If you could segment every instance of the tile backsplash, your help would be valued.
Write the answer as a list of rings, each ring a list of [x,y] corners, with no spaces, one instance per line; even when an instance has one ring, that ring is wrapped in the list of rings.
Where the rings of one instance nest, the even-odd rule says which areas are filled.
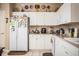
[[[53,27],[53,31],[56,32],[56,30],[61,29],[59,28],[63,28],[65,32],[65,33],[68,37],[70,35],[69,30],[69,28],[78,28],[79,30],[79,23],[73,23],[69,24],[63,25]]]
[[[69,29],[70,28],[79,28],[79,24],[77,23],[70,23],[72,24],[68,24],[56,26],[30,26],[29,29],[30,34],[42,34],[41,31],[42,28],[46,28],[46,33],[44,34],[52,34],[57,33],[55,32],[61,28],[63,28],[65,32],[64,34],[69,37],[70,36]],[[35,33],[32,31],[36,31],[37,29],[39,32],[40,33]]]
[[[49,26],[30,26],[29,30],[30,34],[42,34],[41,32],[43,27],[46,31],[47,32],[43,34],[50,34],[51,34],[53,30],[53,27]],[[38,33],[35,32],[38,31]]]

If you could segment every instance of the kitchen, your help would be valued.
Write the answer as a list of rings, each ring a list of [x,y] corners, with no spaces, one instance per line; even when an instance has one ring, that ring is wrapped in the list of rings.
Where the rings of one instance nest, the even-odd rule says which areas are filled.
[[[79,23],[79,15],[78,17],[79,13],[79,4],[77,3],[41,3],[37,4],[31,3],[33,4],[27,3],[28,4],[24,3],[26,4],[18,3],[20,4],[16,3],[12,4],[8,3],[7,4],[3,3],[5,4],[0,4],[0,14],[2,14],[2,16],[0,16],[0,20],[1,21],[0,24],[2,24],[1,26],[0,27],[1,28],[0,31],[1,35],[0,33],[0,46],[3,50],[3,54],[2,54],[3,56],[8,55],[8,56],[13,55],[24,54],[24,56],[30,56],[28,55],[33,56],[79,56],[79,25],[78,27]],[[2,19],[4,19],[4,21],[1,20]],[[5,24],[3,25],[3,22]]]

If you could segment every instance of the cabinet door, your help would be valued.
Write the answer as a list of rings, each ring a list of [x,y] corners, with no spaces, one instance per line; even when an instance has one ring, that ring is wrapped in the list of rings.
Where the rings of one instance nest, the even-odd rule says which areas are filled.
[[[30,35],[29,37],[30,39],[29,44],[29,48],[32,49],[52,49],[51,38],[51,36],[49,35]]]
[[[38,35],[30,35],[29,38],[30,39],[29,42],[29,48],[32,49],[44,49],[44,38],[42,36]]]
[[[62,49],[60,45],[56,44],[55,45],[55,55],[58,56],[62,56]]]
[[[55,25],[56,23],[56,17],[55,19],[56,15],[55,14],[57,13],[51,12],[45,12],[44,15],[45,13],[44,19],[45,25]]]
[[[62,5],[57,12],[57,19],[58,23],[57,21],[58,25],[61,24],[61,9]]]
[[[76,56],[78,56],[78,48],[69,43],[64,41],[63,46],[63,47],[65,50],[67,55]]]
[[[30,25],[44,25],[44,18],[43,20],[44,16],[44,13],[40,12],[30,12]]]
[[[64,51],[62,47],[62,43],[63,43],[61,38],[56,37],[55,40],[55,55],[58,56],[63,56],[63,51]]]
[[[30,25],[55,25],[56,23],[55,18],[56,14],[55,16],[56,13],[52,12],[30,12],[29,16],[30,14]]]
[[[62,12],[62,15],[63,23],[67,23],[70,22],[71,18],[71,4],[67,3],[65,4],[63,4],[62,8],[63,8],[61,12]]]
[[[78,56],[78,48],[77,48],[71,44],[67,42],[66,42],[60,38],[57,38],[56,36],[55,41],[55,55],[58,56]]]
[[[45,25],[45,16],[44,12],[39,12],[36,14],[37,20],[37,25]]]
[[[44,38],[40,37],[41,38],[36,38],[36,49],[44,49]]]
[[[37,15],[36,17],[37,14],[33,12],[30,12],[29,15],[30,21],[30,25],[37,25]]]
[[[64,4],[59,8],[59,9],[57,13],[58,13],[58,23],[61,24],[67,23],[70,22],[71,18],[71,5],[68,3]]]
[[[36,39],[36,49],[44,49],[44,37],[41,35],[37,35],[35,39]]]
[[[36,40],[35,35],[29,35],[29,49],[36,49]]]
[[[45,49],[52,49],[51,38],[51,36],[47,35],[44,37],[44,43]]]

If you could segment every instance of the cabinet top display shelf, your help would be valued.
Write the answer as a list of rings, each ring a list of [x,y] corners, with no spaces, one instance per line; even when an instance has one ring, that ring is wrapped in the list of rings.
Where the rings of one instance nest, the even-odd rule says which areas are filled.
[[[30,27],[51,27],[56,25],[30,25]]]
[[[48,27],[52,27],[65,25],[74,24],[79,24],[79,22],[68,22],[70,23],[66,23],[57,25],[30,25],[30,27],[45,27],[43,26]]]
[[[64,25],[68,24],[75,23],[79,22],[79,15],[78,17],[79,13],[79,10],[78,12],[79,8],[79,4],[73,3],[64,3],[58,10],[57,12],[12,12],[12,15],[23,15],[23,14],[27,15],[28,18],[29,16],[29,21],[30,21],[29,25],[32,26],[53,26]]]

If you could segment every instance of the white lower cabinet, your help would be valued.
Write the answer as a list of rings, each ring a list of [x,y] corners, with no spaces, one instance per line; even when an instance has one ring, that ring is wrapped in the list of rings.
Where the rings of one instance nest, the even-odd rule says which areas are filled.
[[[55,38],[55,55],[57,56],[61,55],[62,57],[63,53],[62,42],[60,38],[56,37]]]
[[[43,44],[44,41],[42,37],[40,40],[40,35],[36,35],[35,33],[35,35],[31,34],[30,36],[29,34],[29,49],[44,49],[44,42]]]
[[[42,37],[41,40],[39,36],[37,39],[36,37],[35,44],[36,47],[34,48],[39,49],[44,49],[44,39]]]
[[[47,35],[37,34],[30,34],[29,37],[29,49],[51,49],[52,44],[51,43],[51,35]]]
[[[55,51],[54,53],[55,55],[56,56],[78,56],[79,54],[79,48],[78,48],[67,42],[62,38],[60,38],[56,36],[54,36],[55,38],[55,43],[54,41],[55,45],[54,44],[55,48],[54,47]]]
[[[35,37],[31,35],[29,35],[29,49],[35,49],[36,47],[36,42],[35,44],[36,39],[34,39]]]
[[[51,35],[45,35],[43,36],[44,40],[44,49],[52,49],[51,37]]]
[[[63,43],[63,47],[64,49],[66,54],[69,55],[74,56],[78,56],[79,54],[79,48],[78,48],[67,42],[63,41],[64,45]]]

